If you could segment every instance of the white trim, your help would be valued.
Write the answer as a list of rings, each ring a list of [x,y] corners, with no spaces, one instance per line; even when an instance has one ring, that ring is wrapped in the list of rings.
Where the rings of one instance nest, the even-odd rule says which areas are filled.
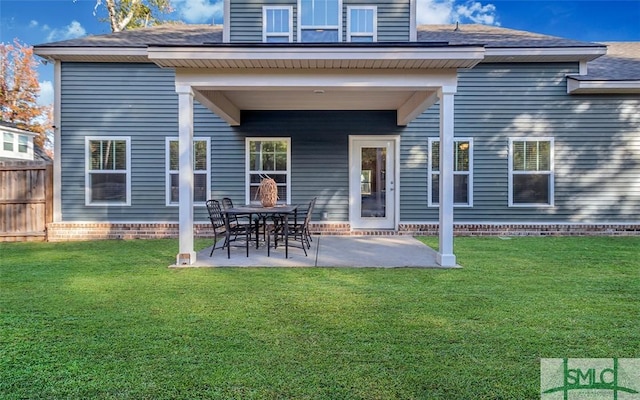
[[[343,0],[338,0],[338,23],[337,25],[313,26],[315,25],[303,26],[302,23],[302,0],[297,0],[297,35],[296,42],[302,42],[302,29],[317,29],[338,30],[338,43],[343,42],[342,35],[342,28],[343,14],[342,16]]]
[[[54,91],[53,114],[53,123],[54,141],[53,146],[54,150],[53,165],[53,222],[62,222],[62,178],[61,129],[61,81],[61,62],[53,60],[54,72]]]
[[[617,93],[640,93],[640,80],[581,80],[568,76],[567,79],[567,94],[573,94],[608,93],[614,94]]]
[[[179,206],[179,202],[171,202],[171,174],[179,174],[178,170],[170,171],[170,142],[174,141],[179,143],[179,137],[165,137],[165,206],[170,207],[175,207]],[[211,196],[211,149],[210,144],[211,142],[210,137],[194,137],[192,142],[206,142],[207,153],[206,166],[206,170],[203,174],[202,170],[196,171],[194,166],[194,175],[206,175],[206,188],[207,198],[202,202],[197,202],[194,200],[193,206],[206,206],[206,200]],[[195,149],[194,152],[194,163],[195,161]]]
[[[132,161],[131,154],[131,136],[85,136],[85,206],[101,206],[112,207],[131,206],[131,165]],[[89,143],[92,141],[125,141],[126,149],[126,170],[90,170],[90,148]],[[111,202],[103,201],[91,202],[91,197],[90,174],[100,174],[103,173],[122,173],[126,174],[126,202]]]
[[[263,43],[267,43],[268,37],[287,37],[289,42],[293,42],[293,6],[262,6],[262,39]],[[289,15],[288,22],[288,33],[268,33],[267,30],[267,12],[270,10],[287,10]]]
[[[400,194],[401,190],[400,183],[400,153],[401,137],[398,135],[349,135],[349,158],[348,162],[349,168],[349,223],[352,230],[357,229],[392,229],[397,230],[400,213]],[[393,203],[391,221],[391,228],[387,227],[367,226],[357,224],[355,219],[360,219],[359,214],[360,209],[359,204],[359,200],[352,195],[355,193],[360,193],[359,186],[360,188],[360,174],[356,172],[356,168],[359,172],[360,166],[354,161],[354,151],[356,146],[356,142],[370,142],[391,142],[393,146],[393,181],[389,182],[390,188],[389,190],[393,192]]]
[[[410,14],[409,37],[409,42],[417,42],[417,0],[410,0]]]
[[[292,195],[291,194],[291,156],[292,152],[291,145],[291,137],[252,137],[245,137],[245,204],[255,203],[257,200],[251,198],[250,185],[251,185],[250,178],[250,142],[255,141],[259,141],[263,142],[268,141],[287,141],[287,161],[286,182],[287,199],[285,199],[285,204],[291,204]],[[274,171],[264,171],[265,174],[272,173]],[[280,202],[282,199],[279,199]]]
[[[347,6],[347,25],[346,32],[347,42],[352,42],[352,36],[361,37],[372,37],[373,42],[378,42],[377,33],[378,22],[377,17],[377,6]],[[358,32],[354,34],[351,30],[351,10],[370,10],[373,12],[372,21],[372,27],[373,31],[371,33],[365,32]]]
[[[520,208],[524,207],[529,208],[549,208],[554,207],[555,169],[554,162],[554,137],[509,137],[508,148],[508,207]],[[513,142],[550,142],[550,156],[549,165],[550,169],[547,171],[513,171]],[[531,203],[513,203],[513,175],[535,175],[537,174],[549,176],[549,203],[545,204]]]
[[[569,61],[591,61],[606,54],[606,45],[598,47],[551,47],[553,48],[525,47],[499,48],[493,47],[486,48],[486,58],[496,58],[513,57],[514,59],[525,56],[530,57],[540,57],[541,59],[547,57],[562,57]],[[488,63],[492,60],[486,60]]]
[[[458,203],[453,204],[455,208],[469,208],[473,207],[473,174],[474,176],[473,164],[474,152],[473,137],[454,137],[454,148],[458,146],[458,142],[469,142],[469,171],[455,171],[455,156],[454,159],[454,175],[464,175],[468,176],[467,194],[468,204]],[[434,202],[432,195],[432,188],[433,184],[432,179],[432,175],[440,175],[439,171],[434,172],[433,169],[432,157],[433,145],[434,142],[439,142],[439,137],[428,137],[428,169],[427,181],[428,199],[428,207],[439,207],[439,202]],[[454,201],[455,199],[455,191],[454,193]]]
[[[230,34],[231,8],[230,4],[231,0],[224,0],[223,7],[223,43],[230,43]]]

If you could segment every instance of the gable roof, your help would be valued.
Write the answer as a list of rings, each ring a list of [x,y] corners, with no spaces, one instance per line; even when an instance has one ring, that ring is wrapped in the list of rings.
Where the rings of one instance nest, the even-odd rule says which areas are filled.
[[[486,62],[539,61],[589,61],[605,54],[605,46],[597,43],[585,42],[499,27],[476,24],[456,25],[422,25],[417,27],[417,42],[392,43],[382,42],[365,44],[359,43],[336,43],[328,44],[286,43],[291,48],[315,46],[338,47],[411,46],[482,46],[487,49]],[[156,46],[167,47],[218,46],[233,47],[264,46],[264,43],[223,43],[222,37],[223,27],[219,25],[166,24],[152,27],[42,44],[35,46],[37,55],[70,61],[105,61],[105,49],[113,49],[107,61],[118,62],[148,62],[146,49]]]

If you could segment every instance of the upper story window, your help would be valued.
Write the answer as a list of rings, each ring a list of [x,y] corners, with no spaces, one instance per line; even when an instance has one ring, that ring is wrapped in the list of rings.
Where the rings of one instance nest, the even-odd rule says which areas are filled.
[[[554,142],[553,138],[509,138],[509,206],[553,206],[554,202]]]
[[[299,19],[298,28],[298,41],[303,42],[336,42],[341,41],[341,17],[342,0],[298,0]]]
[[[377,42],[377,6],[349,6],[347,9],[347,41],[352,42]]]
[[[293,42],[293,8],[289,6],[265,6],[263,9],[263,42],[278,43]]]

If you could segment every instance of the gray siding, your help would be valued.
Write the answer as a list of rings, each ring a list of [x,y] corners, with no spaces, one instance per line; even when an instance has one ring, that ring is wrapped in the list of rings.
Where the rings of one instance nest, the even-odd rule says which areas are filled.
[[[637,95],[607,95],[571,96],[566,94],[565,75],[577,71],[575,64],[536,64],[500,65],[481,64],[473,70],[460,72],[455,121],[456,137],[474,137],[474,203],[472,208],[455,208],[455,219],[459,222],[637,222],[640,211],[640,116],[640,100]],[[115,64],[62,63],[62,155],[62,203],[63,221],[123,221],[176,222],[178,208],[165,206],[165,136],[177,136],[177,99],[172,71],[145,64]],[[319,195],[316,221],[326,211],[332,221],[348,221],[348,135],[401,135],[400,221],[405,222],[437,222],[437,208],[427,208],[427,137],[438,135],[439,106],[435,105],[407,127],[395,126],[395,111],[375,112],[319,111],[242,112],[242,126],[232,128],[197,102],[194,107],[194,136],[211,136],[212,198],[230,196],[237,202],[245,202],[245,137],[291,136],[292,156],[292,200],[299,204]],[[132,151],[132,204],[126,207],[86,207],[84,195],[84,136],[130,136]],[[508,207],[508,140],[511,137],[555,137],[555,206],[551,208]],[[206,220],[205,209],[197,208],[196,220]]]
[[[257,112],[242,112],[242,126],[234,128],[241,140],[241,150],[242,156],[240,169],[234,177],[240,184],[236,184],[236,191],[239,199],[244,201],[244,137],[291,137],[292,168],[291,175],[292,203],[306,203],[314,197],[319,196],[314,217],[318,221],[323,212],[327,212],[330,220],[348,221],[348,207],[349,189],[348,172],[349,168],[348,139],[349,135],[399,134],[399,128],[395,124],[395,112],[302,111]],[[222,192],[213,194],[221,196]]]
[[[262,42],[262,6],[283,5],[293,6],[293,41],[297,42],[297,0],[270,0],[263,2],[258,2],[251,0],[232,0],[230,6],[230,42],[241,43]],[[343,41],[346,41],[347,13],[347,6],[358,5],[376,5],[378,9],[378,42],[408,42],[410,30],[410,9],[409,0],[343,0]]]
[[[637,222],[640,211],[640,192],[638,188],[640,171],[640,100],[638,95],[566,95],[566,74],[577,72],[577,64],[527,64],[501,65],[481,64],[472,70],[460,72],[458,91],[455,97],[455,136],[474,138],[474,208],[455,207],[455,220],[462,222]],[[555,206],[550,208],[508,207],[508,137],[555,137]],[[403,138],[403,155],[401,219],[405,221],[437,221],[437,208],[426,208],[426,159],[427,145],[421,136],[425,132],[430,136],[438,136],[438,108],[436,104],[409,126]]]

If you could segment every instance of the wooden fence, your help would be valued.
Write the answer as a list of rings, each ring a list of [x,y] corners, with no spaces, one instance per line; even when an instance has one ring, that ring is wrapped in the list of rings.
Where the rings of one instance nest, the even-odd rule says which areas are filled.
[[[51,163],[35,161],[6,161],[0,163],[0,241],[39,241],[46,240],[46,225],[53,220],[53,168]]]

